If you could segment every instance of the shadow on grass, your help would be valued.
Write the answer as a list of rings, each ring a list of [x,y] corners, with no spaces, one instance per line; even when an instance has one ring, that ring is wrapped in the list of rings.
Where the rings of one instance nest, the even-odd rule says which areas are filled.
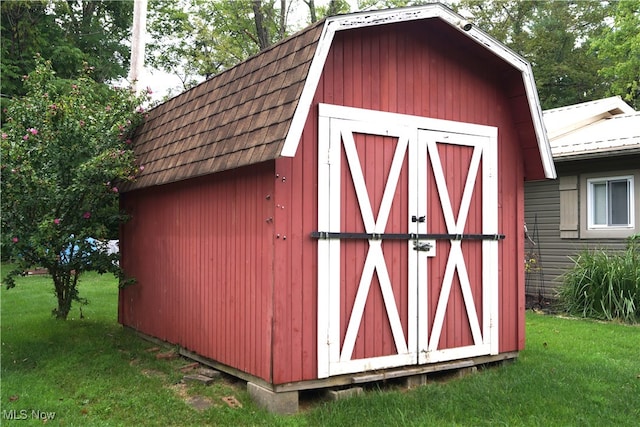
[[[4,324],[3,329],[2,370],[4,375],[14,373],[46,368],[52,363],[58,364],[62,361],[66,363],[75,362],[84,365],[100,356],[108,354],[115,355],[124,355],[129,352],[131,347],[140,347],[134,334],[114,322],[90,320],[59,321],[52,318],[31,321],[29,325],[29,333],[14,333],[12,326]]]

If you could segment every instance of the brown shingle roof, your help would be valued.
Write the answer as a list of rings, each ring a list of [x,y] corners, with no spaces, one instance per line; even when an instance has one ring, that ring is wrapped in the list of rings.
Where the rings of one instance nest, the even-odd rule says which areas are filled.
[[[145,123],[138,129],[134,142],[134,147],[139,164],[144,165],[144,170],[134,183],[127,185],[126,191],[167,183],[273,159],[279,155],[300,97],[324,24],[319,22],[220,74],[183,93],[151,110]]]
[[[439,19],[459,31],[479,49],[485,49],[513,66],[521,75],[524,91],[521,106],[523,115],[530,114],[530,120],[523,121],[520,129],[523,141],[530,141],[534,161],[527,163],[531,169],[530,179],[555,178],[555,171],[530,64],[496,40],[474,27],[464,31],[459,25],[462,17],[440,3],[401,9],[390,9],[335,16],[319,22],[236,66],[151,110],[145,124],[139,128],[134,144],[137,157],[144,170],[135,183],[123,187],[125,191],[173,182],[295,154],[318,82],[335,33],[342,30],[416,20]]]

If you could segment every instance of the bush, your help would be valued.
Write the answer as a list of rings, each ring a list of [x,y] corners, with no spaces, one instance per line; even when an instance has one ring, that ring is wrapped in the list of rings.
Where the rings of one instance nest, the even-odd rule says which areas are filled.
[[[619,319],[629,323],[640,323],[640,233],[629,238],[625,251],[610,253],[603,250],[585,250],[574,260],[575,266],[563,276],[563,285],[560,290],[559,297],[563,309],[570,314],[585,317],[607,320]]]
[[[3,280],[8,289],[15,285],[14,278],[33,267],[45,268],[50,273],[59,305],[53,312],[59,319],[66,319],[73,301],[84,302],[78,295],[77,285],[79,277],[86,271],[109,272],[125,279],[117,263],[118,255],[108,252],[94,242],[116,239],[120,224],[128,218],[119,208],[119,186],[134,180],[144,166],[136,163],[130,139],[136,127],[144,118],[144,110],[138,106],[147,101],[146,93],[138,96],[128,88],[115,88],[96,82],[91,76],[93,69],[87,66],[82,77],[71,81],[57,78],[49,62],[37,57],[35,70],[24,78],[26,96],[12,99],[6,112],[6,122],[2,124],[0,139],[2,162],[0,166],[2,252],[15,260],[17,267]]]

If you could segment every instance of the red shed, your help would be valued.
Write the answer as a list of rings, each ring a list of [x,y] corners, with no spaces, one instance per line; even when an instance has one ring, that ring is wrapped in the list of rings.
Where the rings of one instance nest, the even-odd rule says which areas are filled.
[[[133,143],[144,172],[122,195],[122,206],[132,215],[121,235],[122,266],[138,283],[120,291],[119,322],[146,334],[180,346],[183,352],[247,380],[254,393],[265,398],[273,410],[296,410],[298,390],[430,372],[516,357],[524,342],[524,180],[556,178],[530,65],[526,61],[439,3],[417,7],[329,17],[152,110]]]

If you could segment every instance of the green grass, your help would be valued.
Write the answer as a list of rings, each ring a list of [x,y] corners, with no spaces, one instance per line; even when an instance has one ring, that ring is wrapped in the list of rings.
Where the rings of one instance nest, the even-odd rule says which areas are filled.
[[[185,359],[157,360],[154,352],[147,351],[152,345],[116,323],[117,285],[111,276],[88,275],[80,286],[81,295],[90,299],[90,304],[83,307],[83,319],[79,319],[79,308],[74,306],[67,322],[53,319],[49,312],[56,306],[49,277],[25,277],[19,279],[15,289],[0,291],[2,356],[0,409],[4,416],[0,425],[42,425],[42,420],[32,419],[32,409],[56,413],[47,425],[96,426],[306,425],[310,426],[431,425],[486,425],[569,426],[636,425],[640,417],[640,326],[563,318],[527,313],[527,346],[516,362],[483,370],[463,378],[431,382],[425,386],[408,391],[389,384],[368,386],[364,394],[344,401],[331,402],[318,398],[305,402],[303,411],[293,417],[271,415],[253,405],[242,382],[227,378],[207,387],[178,385],[182,376],[178,368],[188,363]],[[184,400],[196,394],[210,399],[214,406],[201,412],[190,407]],[[5,419],[10,410],[26,411],[27,421],[14,421]],[[234,395],[244,405],[237,409],[230,408],[220,398]]]

